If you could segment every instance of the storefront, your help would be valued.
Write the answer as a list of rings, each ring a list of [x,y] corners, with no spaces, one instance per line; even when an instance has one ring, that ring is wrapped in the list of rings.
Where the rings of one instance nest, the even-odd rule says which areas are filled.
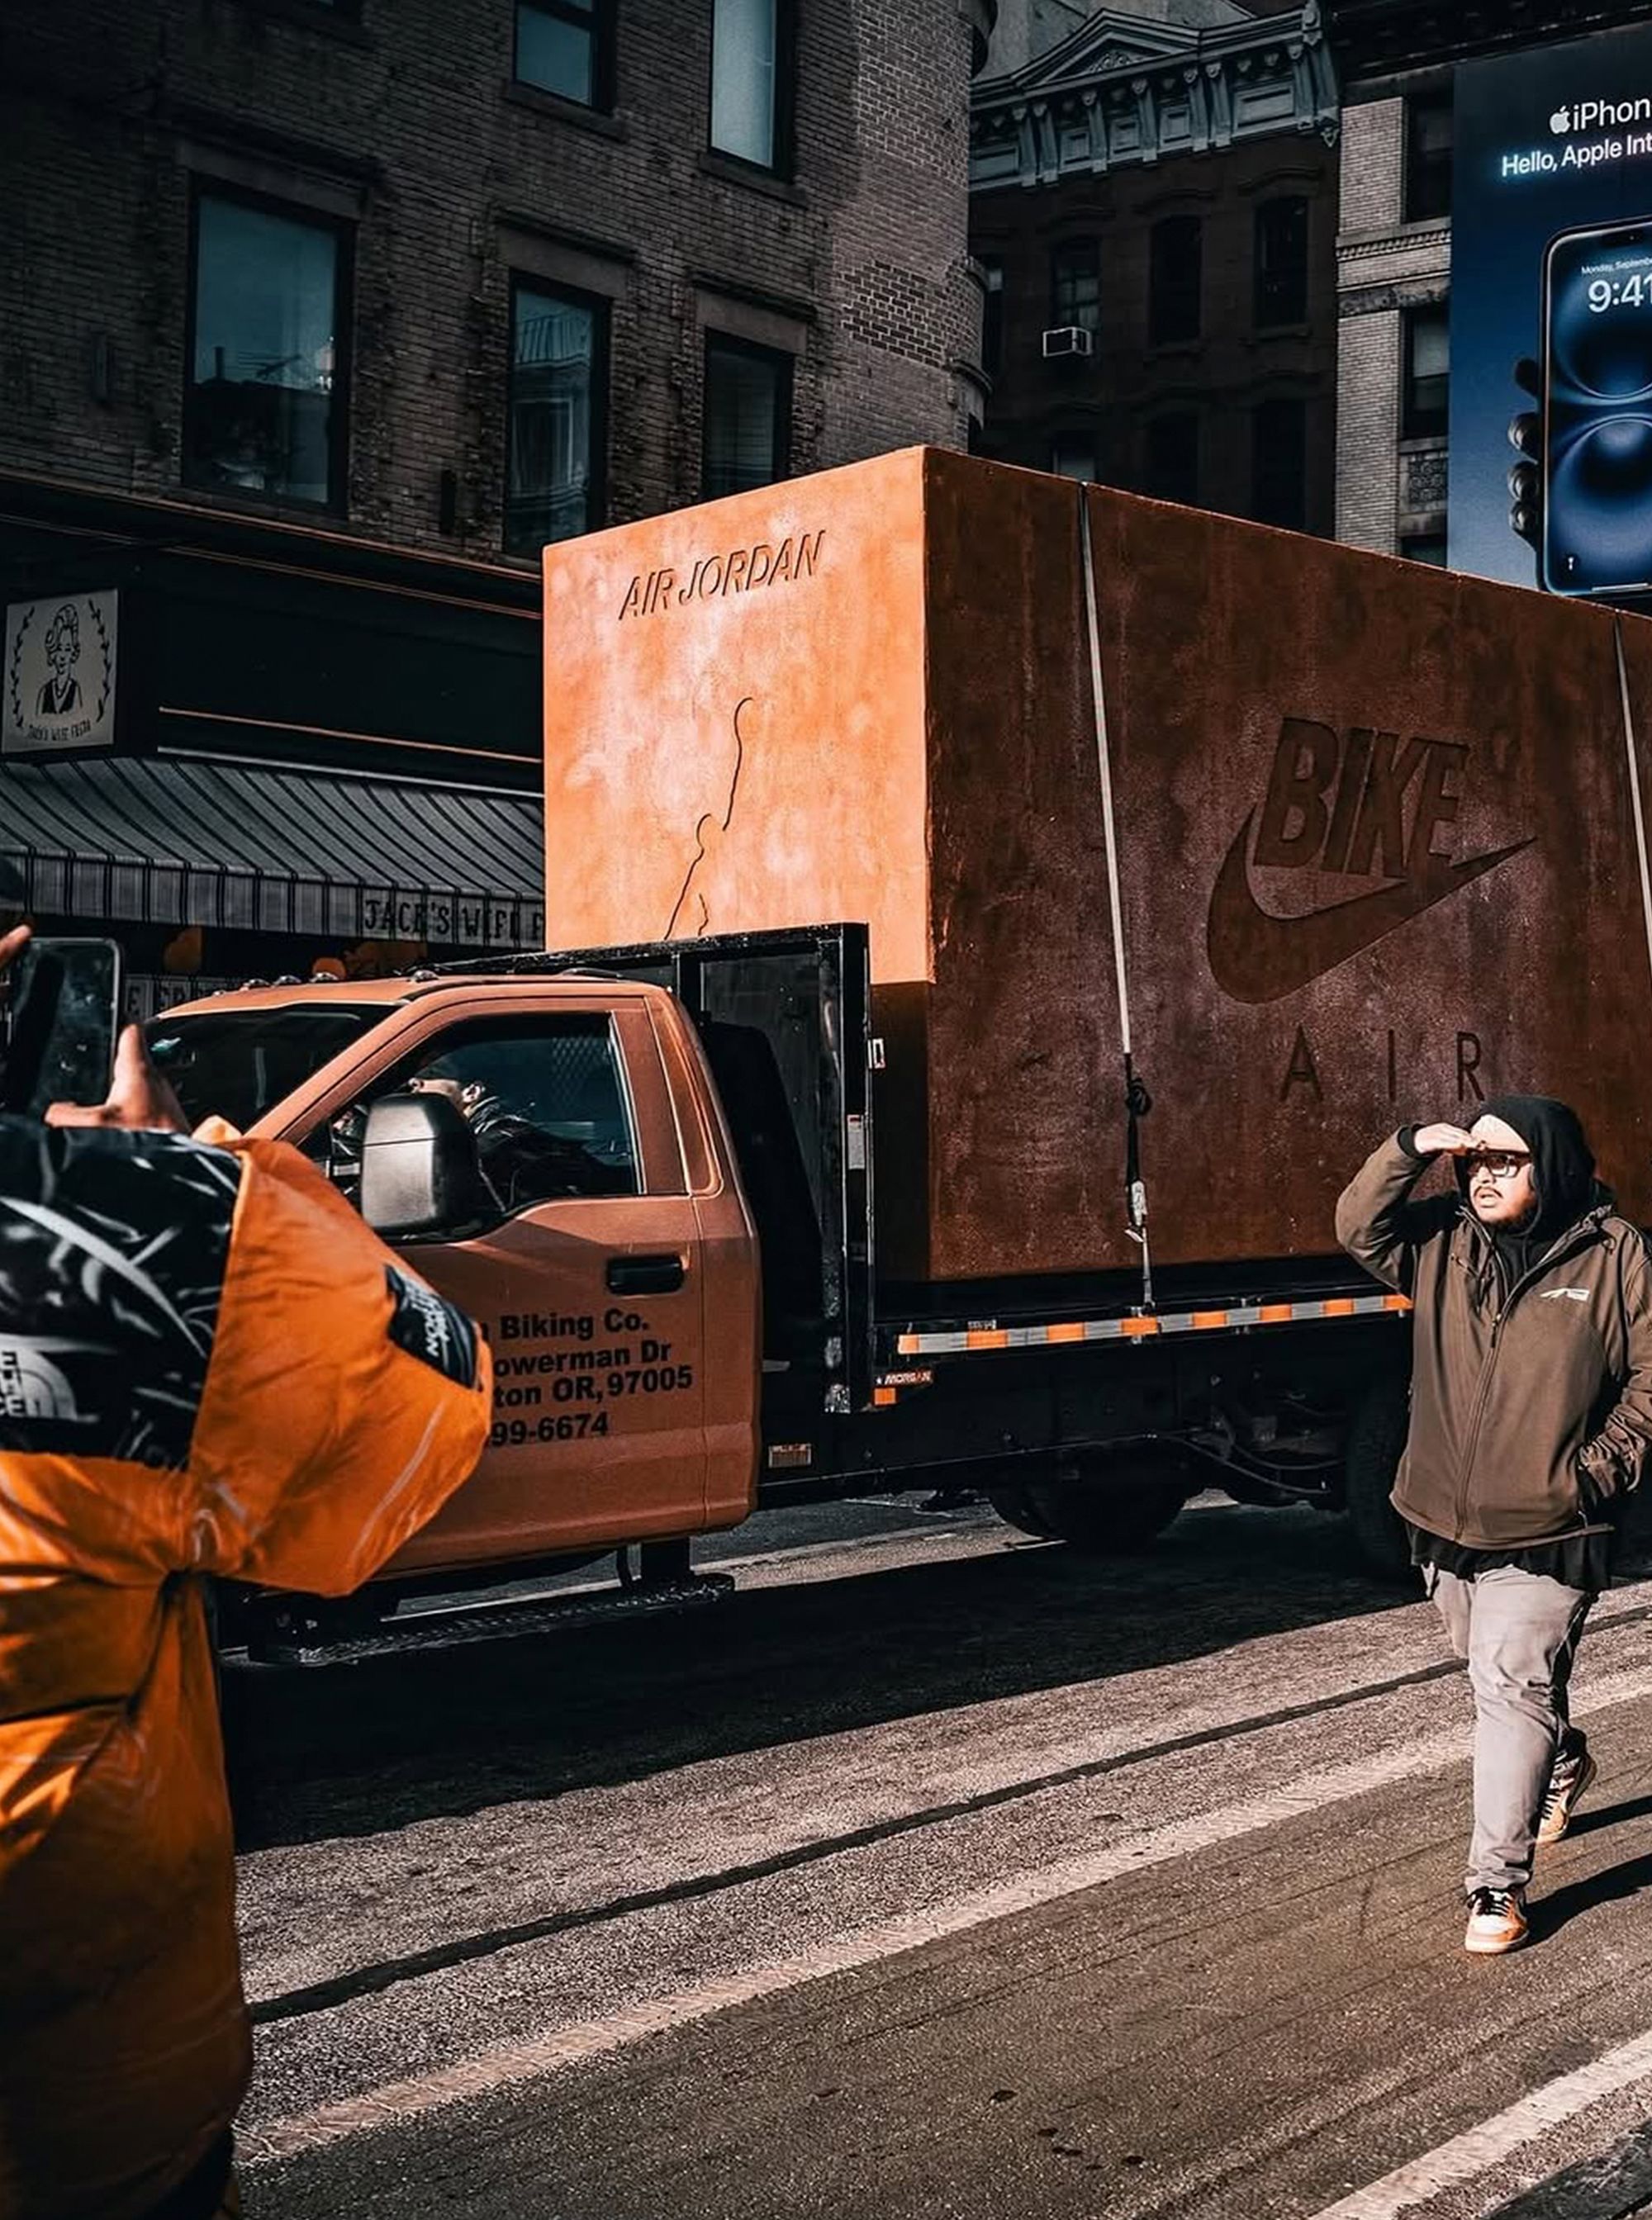
[[[371,976],[417,962],[544,945],[539,584],[530,573],[412,555],[298,527],[0,477],[0,595],[5,622],[0,701],[0,851],[24,878],[31,915],[48,932],[111,933],[126,947],[134,1016],[247,976]]]

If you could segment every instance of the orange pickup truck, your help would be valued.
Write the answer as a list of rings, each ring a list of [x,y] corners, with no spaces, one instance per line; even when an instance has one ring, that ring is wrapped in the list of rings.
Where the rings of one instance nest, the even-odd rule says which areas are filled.
[[[1340,1266],[1270,1275],[1265,1336],[1259,1291],[1183,1295],[1149,1318],[1124,1284],[916,1289],[876,1281],[870,1088],[884,1051],[871,1027],[867,932],[847,925],[558,957],[524,957],[383,982],[257,988],[171,1012],[150,1026],[153,1050],[189,1110],[295,1142],[483,1329],[496,1354],[496,1405],[490,1442],[477,1474],[368,1590],[341,1602],[282,1595],[226,1599],[227,1618],[260,1656],[299,1661],[426,1643],[467,1631],[710,1602],[729,1583],[689,1574],[686,1537],[739,1523],[757,1506],[969,1479],[1025,1531],[1111,1549],[1145,1541],[1210,1475],[1263,1500],[1330,1499],[1339,1444],[1323,1414],[1286,1421],[1272,1466],[1218,1459],[1215,1377],[1235,1396],[1303,1413],[1316,1375],[1322,1401],[1393,1357],[1392,1303]],[[463,1605],[464,1593],[549,1574],[616,1551],[620,1583],[573,1600]]]
[[[296,1140],[490,1336],[498,1386],[491,1444],[476,1476],[368,1593],[331,1613],[305,1598],[252,1599],[252,1637],[289,1650],[424,1637],[396,1618],[415,1590],[483,1590],[577,1556],[621,1553],[614,1610],[696,1600],[686,1541],[767,1503],[968,1478],[1017,1526],[1097,1548],[1141,1543],[1209,1478],[1251,1500],[1345,1507],[1368,1555],[1392,1562],[1399,1537],[1386,1500],[1406,1419],[1406,1308],[1336,1251],[1335,1196],[1377,1138],[1410,1119],[1462,1117],[1495,1092],[1564,1092],[1576,1101],[1628,1214],[1652,1220],[1652,1102],[1643,1065],[1652,920],[1643,735],[1652,725],[1652,624],[954,454],[915,450],[570,541],[545,550],[547,913],[569,953],[502,955],[368,987],[291,983],[189,1006],[154,1021],[153,1045],[190,1108]]]

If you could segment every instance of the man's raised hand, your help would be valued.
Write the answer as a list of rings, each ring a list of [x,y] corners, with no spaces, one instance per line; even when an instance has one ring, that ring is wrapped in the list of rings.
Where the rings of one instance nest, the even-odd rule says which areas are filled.
[[[1475,1145],[1471,1134],[1456,1125],[1441,1122],[1420,1126],[1414,1132],[1412,1144],[1419,1155],[1430,1156],[1443,1154],[1458,1155],[1471,1152]]]

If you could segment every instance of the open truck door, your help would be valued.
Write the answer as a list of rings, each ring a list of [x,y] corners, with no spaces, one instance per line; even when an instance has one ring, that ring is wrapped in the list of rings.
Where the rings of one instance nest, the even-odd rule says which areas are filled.
[[[758,1233],[763,1273],[764,1434],[769,1469],[809,1464],[823,1418],[863,1410],[873,1398],[874,1255],[870,1069],[880,1051],[870,1037],[870,974],[868,930],[860,924],[835,924],[578,951],[555,963],[666,986],[694,1026],[737,1144],[741,1177]]]

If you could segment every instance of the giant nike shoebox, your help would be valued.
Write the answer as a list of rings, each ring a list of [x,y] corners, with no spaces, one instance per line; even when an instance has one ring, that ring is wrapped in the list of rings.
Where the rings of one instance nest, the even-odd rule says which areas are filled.
[[[1156,1259],[1184,1263],[1329,1253],[1335,1195],[1374,1141],[1406,1119],[1463,1117],[1499,1090],[1555,1092],[1578,1103],[1628,1207],[1652,1219],[1652,979],[1629,765],[1652,747],[1652,625],[1237,521],[932,450],[911,450],[549,547],[545,558],[547,913],[554,945],[572,948],[855,919],[869,924],[882,1063],[874,1090],[879,1265],[895,1277],[955,1280],[1134,1267],[1125,1226],[1122,976],[1136,1069],[1153,1099],[1138,1133]],[[1088,621],[1082,507],[1087,508],[1095,624]]]

